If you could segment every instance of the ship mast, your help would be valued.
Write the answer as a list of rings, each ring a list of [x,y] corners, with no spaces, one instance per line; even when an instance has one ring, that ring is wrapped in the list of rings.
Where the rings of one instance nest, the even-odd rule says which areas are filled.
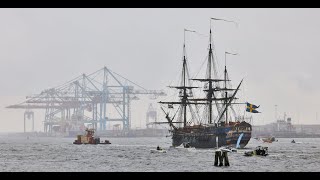
[[[210,24],[210,28],[209,47],[208,57],[207,66],[207,73],[205,78],[203,79],[191,79],[194,80],[203,82],[208,83],[208,89],[203,90],[207,92],[206,97],[207,98],[199,99],[188,99],[191,101],[207,101],[208,109],[208,123],[211,124],[212,124],[212,119],[213,111],[212,107],[213,101],[221,101],[225,99],[223,98],[216,98],[214,91],[220,91],[221,89],[217,87],[214,87],[214,82],[226,81],[228,80],[222,79],[214,79],[214,77],[212,77],[213,71],[212,67],[214,66],[213,59],[212,39],[212,33],[211,26]]]
[[[209,81],[209,87],[207,96],[209,103],[209,119],[208,121],[210,125],[212,122],[212,98],[213,92],[212,85],[212,81]],[[210,28],[210,40],[209,51],[208,62],[209,70],[208,75],[208,79],[211,79],[211,64],[212,48],[212,39],[211,26]]]
[[[209,111],[208,114],[208,123],[212,125],[212,114],[213,116],[212,107],[212,101],[216,102],[218,113],[220,117],[219,119],[220,121],[225,112],[226,113],[225,120],[227,124],[227,120],[228,114],[227,108],[230,104],[229,100],[238,99],[234,97],[228,97],[228,95],[227,91],[233,91],[237,89],[228,89],[227,86],[227,81],[231,81],[227,79],[226,58],[225,59],[225,63],[224,78],[222,79],[215,79],[215,77],[212,77],[212,67],[214,68],[215,65],[213,60],[212,39],[211,20],[220,20],[229,22],[233,22],[234,21],[223,20],[225,19],[210,18],[210,29],[209,46],[209,50],[207,68],[207,74],[205,79],[191,79],[203,82],[208,82],[208,88],[209,89],[203,90],[207,92],[206,98],[194,99],[188,99],[191,101],[207,101]],[[222,113],[218,105],[217,101],[222,101],[224,105],[225,108]],[[217,98],[215,94],[213,93],[216,91],[222,91],[222,96],[221,98]],[[220,88],[218,83],[220,82],[223,81],[224,83],[224,88]],[[214,70],[215,76],[217,76],[215,68]],[[226,54],[230,54],[232,53],[228,53]],[[213,83],[215,82],[216,84]],[[223,94],[224,91],[224,96]]]
[[[180,101],[176,102],[164,102],[160,101],[159,103],[163,104],[167,104],[171,105],[175,104],[179,104],[181,108],[183,122],[183,127],[186,127],[187,125],[187,106],[191,104],[204,104],[206,103],[189,102],[188,97],[191,96],[192,96],[192,89],[197,87],[190,86],[189,79],[189,74],[188,70],[186,54],[185,37],[185,33],[186,31],[195,32],[193,31],[192,31],[184,29],[184,34],[183,53],[183,64],[182,68],[181,81],[180,86],[169,86],[169,88],[174,88],[179,90],[179,93]],[[173,118],[170,123],[169,121],[169,124],[172,124],[172,122]],[[189,90],[189,95],[188,93]]]
[[[228,101],[228,95],[227,91],[229,90],[233,90],[231,89],[227,89],[227,73],[226,62],[226,58],[227,54],[233,55],[237,55],[237,54],[226,52],[225,53],[225,62],[224,77],[224,84],[225,98],[226,98],[224,103],[226,104],[224,104],[226,108],[225,114],[226,112],[225,122],[227,125],[228,121],[228,105],[227,107]],[[232,110],[232,107],[231,108]]]
[[[227,98],[228,94],[226,89],[227,89],[226,85],[227,87],[226,83],[227,79],[225,78],[227,78],[227,74],[226,61],[226,54],[227,54],[225,51],[225,62],[224,77],[224,82],[225,96],[226,99],[225,100],[226,113],[225,122],[227,125],[228,121],[228,113],[227,100],[228,96]]]
[[[188,113],[186,112],[187,106],[186,101],[187,103],[187,94],[186,90],[187,92],[186,83],[186,73],[187,69],[186,58],[185,41],[185,30],[184,32],[184,36],[183,53],[183,65],[182,74],[183,86],[182,84],[183,95],[181,99],[182,109],[183,107],[183,124],[185,128],[187,122],[186,118],[187,119],[186,115]]]

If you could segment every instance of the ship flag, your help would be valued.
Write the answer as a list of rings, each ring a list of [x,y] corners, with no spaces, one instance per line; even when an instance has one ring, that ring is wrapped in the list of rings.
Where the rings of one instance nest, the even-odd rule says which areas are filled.
[[[247,102],[246,105],[247,103],[246,110],[247,112],[256,113],[260,113],[260,112],[256,110],[256,109],[260,107],[261,106],[257,106],[253,104]]]

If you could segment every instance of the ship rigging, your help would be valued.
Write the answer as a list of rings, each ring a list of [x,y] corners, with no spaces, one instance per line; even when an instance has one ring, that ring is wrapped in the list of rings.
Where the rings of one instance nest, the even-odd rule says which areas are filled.
[[[169,88],[173,88],[179,90],[179,101],[160,101],[159,104],[167,104],[169,109],[173,109],[174,105],[179,105],[178,109],[172,117],[161,107],[165,114],[169,125],[173,134],[173,146],[178,146],[183,143],[190,143],[191,146],[203,148],[207,148],[229,144],[232,144],[235,138],[239,136],[240,131],[245,133],[242,146],[245,146],[251,137],[251,125],[245,122],[231,122],[228,117],[228,109],[231,109],[234,113],[233,104],[246,104],[234,102],[237,98],[236,95],[240,87],[243,79],[234,90],[229,84],[230,80],[228,76],[226,61],[226,54],[235,55],[235,53],[225,52],[225,65],[223,78],[219,78],[216,64],[213,52],[212,33],[211,27],[210,26],[209,37],[209,43],[206,73],[205,78],[190,78],[186,54],[185,31],[196,32],[184,29],[183,57],[181,80],[179,86],[169,86]],[[194,98],[194,89],[201,89],[201,87],[191,85],[195,81],[205,84],[203,90],[205,97]],[[204,106],[204,116],[200,117],[199,113],[200,106]],[[187,109],[189,107],[190,121],[187,121]],[[177,121],[173,121],[179,111],[179,116]],[[212,18],[209,20],[221,20],[223,19]],[[244,126],[240,128],[234,126],[240,126]],[[234,129],[236,132],[233,136]]]

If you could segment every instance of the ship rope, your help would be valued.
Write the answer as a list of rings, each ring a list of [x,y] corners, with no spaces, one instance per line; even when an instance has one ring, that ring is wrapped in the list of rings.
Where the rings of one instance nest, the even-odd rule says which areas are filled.
[[[192,79],[196,78],[201,71],[201,69],[202,69],[204,64],[207,62],[208,56],[209,55],[206,55],[200,67],[195,75],[194,75]]]
[[[180,105],[179,108],[179,114],[178,112],[177,122],[183,122],[183,108],[180,108],[181,107],[184,105]],[[181,127],[181,124],[180,123],[176,126]]]
[[[213,51],[212,54],[212,58],[214,73],[214,77],[218,79],[219,77],[218,71],[217,68],[219,65],[219,63],[218,58],[216,54],[214,41],[212,41],[212,47]],[[217,100],[215,103],[217,111],[218,111],[218,115],[220,115],[222,110],[222,105],[217,103]],[[214,83],[217,88],[220,88],[220,82],[216,82]],[[216,98],[216,96],[213,97]]]
[[[203,122],[204,121],[208,119],[209,117],[209,112],[208,114],[209,110],[208,111],[209,107],[210,106],[205,106],[204,109],[203,114],[203,118],[204,120],[202,122],[202,123],[207,124],[206,122]]]
[[[245,114],[245,108],[241,107],[243,106],[236,106],[236,108],[235,110],[235,105],[234,107],[231,103],[230,107],[234,116],[234,119],[235,121],[238,120],[240,121],[242,119],[246,119]],[[244,92],[245,86],[243,83],[242,87],[244,87],[241,89],[244,89],[240,92],[242,92],[242,98],[246,99],[244,97]],[[230,88],[232,89],[232,85],[230,81],[227,82],[227,83]],[[227,71],[227,78],[229,81],[229,75]],[[239,100],[235,99],[234,102],[237,103],[238,101]],[[243,108],[243,110],[241,109]]]
[[[198,118],[196,111],[195,113],[191,105],[189,103],[188,105],[191,115],[191,121],[190,119],[189,123],[194,122],[195,124],[194,118],[199,124],[199,116]]]
[[[177,110],[171,120],[173,121],[175,117],[181,106],[179,106]]]
[[[198,105],[195,105],[196,111],[197,116],[198,114],[198,124],[201,124],[202,123],[200,115],[200,109]]]

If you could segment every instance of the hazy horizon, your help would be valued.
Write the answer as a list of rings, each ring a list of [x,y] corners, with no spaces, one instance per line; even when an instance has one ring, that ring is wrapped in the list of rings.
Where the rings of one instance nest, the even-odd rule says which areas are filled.
[[[319,112],[320,84],[316,78],[320,77],[319,66],[320,21],[320,9],[192,9],[50,9],[0,9],[0,22],[2,27],[0,31],[0,80],[2,85],[0,91],[0,111],[1,123],[0,132],[23,132],[23,110],[4,108],[7,106],[24,102],[27,95],[37,94],[44,90],[64,83],[84,73],[89,74],[105,66],[127,78],[150,90],[164,90],[179,74],[181,70],[182,56],[183,32],[185,28],[207,35],[210,27],[209,17],[224,18],[238,22],[238,28],[231,23],[217,22],[212,23],[214,44],[220,71],[224,64],[224,51],[237,52],[238,56],[228,58],[227,62],[229,75],[234,86],[243,78],[242,92],[247,101],[260,106],[261,114],[252,114],[254,120],[253,125],[267,124],[275,121],[275,105],[277,105],[278,117],[283,117],[283,113],[292,118],[293,124],[320,124],[319,120],[316,116]],[[186,33],[186,47],[191,76],[198,72],[207,54],[208,37],[198,34]],[[136,108],[132,116],[132,128],[144,126],[146,110],[148,106],[148,99],[139,107],[139,101],[135,102]],[[35,112],[35,131],[43,131],[42,123],[45,110]],[[162,112],[158,111],[159,118],[164,119]]]

